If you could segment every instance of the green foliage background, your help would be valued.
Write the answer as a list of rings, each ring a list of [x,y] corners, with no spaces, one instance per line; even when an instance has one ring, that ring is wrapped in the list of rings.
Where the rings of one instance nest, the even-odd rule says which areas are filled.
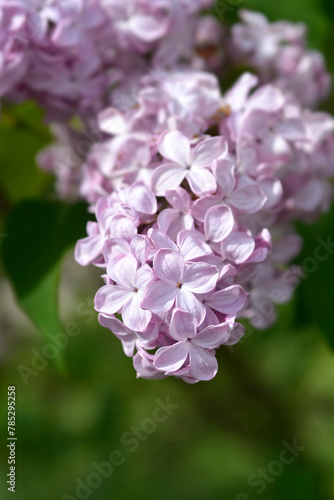
[[[76,477],[85,480],[94,469],[92,463],[105,461],[113,450],[119,450],[126,460],[89,496],[93,500],[130,499],[230,500],[279,499],[334,500],[334,330],[331,322],[334,296],[334,254],[319,264],[317,269],[304,280],[292,302],[281,308],[278,323],[270,330],[263,332],[249,330],[245,340],[233,349],[219,350],[219,374],[212,382],[188,385],[178,380],[147,381],[136,380],[131,361],[124,356],[119,342],[97,323],[92,307],[93,294],[100,282],[97,270],[77,267],[69,253],[61,278],[60,305],[62,323],[55,317],[56,299],[55,291],[60,271],[59,259],[66,249],[83,231],[84,220],[80,209],[51,203],[40,201],[47,213],[53,213],[53,226],[62,218],[77,221],[72,235],[66,227],[54,242],[34,212],[36,205],[34,201],[16,208],[22,200],[38,198],[46,200],[52,193],[52,178],[41,173],[34,164],[35,153],[51,139],[42,124],[42,113],[30,103],[15,109],[4,109],[0,126],[1,245],[8,249],[2,253],[7,272],[16,283],[20,302],[44,332],[43,339],[28,321],[21,319],[13,297],[9,299],[13,321],[9,321],[5,303],[0,304],[2,345],[0,357],[1,389],[0,423],[1,437],[1,500],[12,498],[6,487],[7,459],[6,393],[8,385],[17,385],[17,500],[56,500],[66,493],[75,497]],[[328,65],[333,73],[334,3],[330,0],[245,0],[241,6],[264,12],[271,20],[286,19],[305,22],[309,29],[309,44],[325,53]],[[121,441],[121,435],[149,418],[156,407],[156,399],[168,399],[180,407],[132,452]],[[32,358],[54,341],[47,335],[61,330],[77,331],[62,351],[62,361],[47,363],[46,367],[27,378],[25,384],[19,372],[24,367],[32,368]],[[306,449],[276,477],[271,475],[262,494],[248,484],[249,478],[280,458],[284,440],[292,444],[294,440]],[[300,264],[313,255],[319,237],[334,236],[334,211],[313,227],[300,227],[306,241]],[[52,252],[55,258],[33,263],[29,273],[39,277],[35,288],[19,280],[29,263],[29,256],[42,242],[44,254]],[[36,318],[29,308],[27,290],[54,306],[48,313]],[[15,210],[26,214],[24,232],[20,231],[20,217],[11,211],[16,206]],[[334,113],[334,94],[322,107]],[[236,12],[226,12],[226,22],[234,22]],[[53,293],[51,303],[45,290]],[[12,212],[11,222],[5,221]],[[29,227],[29,218],[35,221]]]

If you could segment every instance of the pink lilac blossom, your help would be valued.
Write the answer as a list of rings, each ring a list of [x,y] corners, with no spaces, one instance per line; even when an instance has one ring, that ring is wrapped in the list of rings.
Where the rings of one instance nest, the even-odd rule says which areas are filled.
[[[240,14],[242,22],[234,25],[232,29],[231,50],[231,57],[235,60],[240,61],[252,67],[259,75],[263,82],[274,82],[281,88],[287,92],[290,98],[307,107],[314,107],[330,93],[331,78],[325,67],[325,62],[322,54],[314,50],[309,50],[306,45],[306,27],[302,24],[294,24],[283,21],[270,23],[263,14],[241,9]]]
[[[217,373],[216,349],[237,343],[245,332],[239,320],[244,317],[257,328],[266,328],[276,320],[276,305],[290,301],[298,280],[289,278],[290,261],[299,253],[302,243],[293,226],[296,220],[311,222],[329,209],[333,195],[331,181],[334,175],[334,120],[329,114],[310,110],[327,94],[330,81],[321,55],[306,48],[304,26],[283,22],[270,24],[262,14],[241,11],[242,22],[234,26],[231,34],[211,16],[199,17],[200,10],[212,7],[212,0],[130,0],[123,2],[116,0],[0,0],[0,95],[15,101],[33,98],[46,109],[48,118],[57,123],[53,127],[57,141],[39,153],[38,164],[46,171],[56,173],[58,193],[65,198],[85,198],[97,220],[87,224],[87,237],[76,243],[75,258],[83,266],[92,264],[102,270],[104,283],[94,298],[100,324],[116,334],[139,377],[158,379],[172,375],[190,383],[212,379]],[[222,89],[217,75],[242,61],[254,69],[254,74],[244,72],[231,87]],[[69,120],[76,117],[75,128]]]
[[[212,240],[211,244],[207,242],[202,223],[194,218],[193,229],[181,229],[173,239],[160,229],[157,219],[163,211],[161,197],[157,197],[144,184],[137,182],[129,188],[114,192],[107,198],[100,198],[95,206],[98,223],[88,223],[89,236],[76,244],[76,258],[83,266],[91,262],[105,269],[105,285],[96,293],[95,306],[100,315],[100,323],[111,329],[115,326],[117,336],[121,339],[126,354],[132,356],[135,348],[145,360],[145,370],[138,372],[140,376],[146,376],[149,364],[152,374],[179,376],[187,381],[207,380],[215,375],[218,366],[213,351],[222,344],[229,345],[236,342],[243,335],[243,328],[236,321],[236,314],[243,308],[248,295],[241,285],[231,283],[230,279],[237,271],[221,253],[221,242],[233,230],[234,222],[231,210],[222,204],[216,206],[231,214],[223,223],[227,228],[225,232],[221,231],[215,213],[210,235]],[[172,362],[174,350],[182,334],[180,325],[184,325],[184,336],[177,363]],[[168,191],[170,199],[178,199],[183,188]],[[114,314],[121,314],[123,323],[119,322]],[[169,345],[171,358],[165,354]],[[156,351],[152,358],[148,351]],[[189,194],[189,204],[191,209],[192,202]],[[125,218],[121,223],[119,217]]]
[[[188,2],[181,0],[160,0],[153,2],[146,0],[128,0],[124,2],[117,0],[0,0],[0,96],[15,102],[33,98],[46,109],[48,118],[54,121],[66,121],[77,114],[88,124],[92,117],[111,102],[110,88],[115,85],[124,87],[135,85],[139,75],[145,75],[148,65],[168,67],[177,63],[181,59],[199,58],[195,51],[196,47],[195,36],[200,18],[198,14],[204,8],[212,6],[212,0],[203,0]]]
[[[112,107],[100,114],[99,124],[106,136],[87,157],[86,169],[93,164],[113,186],[113,193],[100,198],[97,193],[89,199],[95,207],[98,223],[88,227],[89,236],[76,245],[77,260],[84,265],[92,262],[106,270],[105,285],[97,293],[95,306],[99,313],[100,323],[106,326],[115,324],[115,313],[123,317],[122,335],[118,324],[116,334],[121,340],[126,353],[131,351],[138,377],[157,378],[173,375],[191,383],[212,378],[218,369],[214,349],[239,341],[244,331],[237,318],[245,317],[258,328],[265,328],[276,320],[275,305],[289,301],[296,283],[285,279],[290,260],[299,252],[301,243],[291,226],[292,221],[316,216],[328,208],[332,195],[328,178],[332,176],[333,119],[327,115],[304,110],[297,104],[292,105],[288,95],[274,85],[259,85],[256,76],[245,74],[223,95],[213,75],[196,72],[192,85],[188,85],[191,73],[166,73],[164,81],[152,81],[148,77],[139,92],[137,105],[131,110],[119,111]],[[164,97],[157,89],[168,88],[168,78],[186,83]],[[124,163],[114,163],[113,148],[125,155]],[[212,88],[205,97],[208,107],[201,106],[205,81]],[[142,141],[141,156],[133,146],[135,140]],[[113,220],[122,218],[115,237]],[[197,119],[188,110],[189,98]],[[136,277],[146,276],[144,282]],[[101,222],[101,205],[104,213]]]

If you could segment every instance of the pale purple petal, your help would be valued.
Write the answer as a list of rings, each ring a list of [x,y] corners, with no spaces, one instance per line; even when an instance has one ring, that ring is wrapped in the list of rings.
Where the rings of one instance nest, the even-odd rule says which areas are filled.
[[[205,217],[204,223],[205,233],[207,240],[213,242],[220,242],[223,240],[232,232],[234,224],[234,220],[232,212],[228,206],[224,205],[216,206],[209,209]]]
[[[274,177],[268,176],[263,176],[258,179],[257,183],[262,192],[266,195],[267,199],[263,207],[265,209],[269,209],[273,207],[281,200],[283,193],[283,188],[280,180]]]
[[[217,184],[214,175],[206,168],[194,168],[186,171],[185,175],[189,183],[191,189],[194,193],[198,195],[202,195],[208,193],[212,193],[217,189]]]
[[[176,245],[166,234],[161,231],[155,229],[151,229],[148,233],[148,235],[151,240],[155,246],[157,250],[162,249],[168,249],[177,250],[177,246]]]
[[[145,236],[141,235],[135,235],[132,240],[130,244],[130,248],[133,254],[140,263],[143,264],[147,261],[149,255],[152,247],[152,244],[149,238]]]
[[[85,238],[80,240],[76,243],[75,250],[75,259],[80,265],[85,266],[89,264],[96,258],[101,255],[105,240],[102,235],[99,234],[94,236],[89,236]]]
[[[252,254],[255,248],[255,242],[253,238],[249,235],[247,233],[234,231],[222,242],[222,252],[225,256],[225,258],[229,260],[235,264],[241,264],[247,261],[247,260]]]
[[[242,309],[246,301],[247,295],[243,288],[239,285],[231,285],[231,286],[219,291],[215,292],[206,299],[206,305],[215,310],[220,312],[224,314],[235,314]]]
[[[104,132],[108,134],[114,135],[125,134],[128,130],[128,126],[126,120],[121,112],[114,108],[110,107],[103,111],[98,115],[98,121],[100,129]]]
[[[180,211],[184,211],[186,209],[190,208],[192,201],[191,203],[191,198],[187,191],[180,187],[178,187],[174,190],[166,191],[165,196],[167,200],[173,208],[174,208]]]
[[[237,343],[244,335],[245,334],[245,330],[244,326],[238,323],[237,322],[231,332],[231,334],[227,342],[226,341],[226,345],[233,345]]]
[[[152,178],[152,189],[156,196],[164,196],[167,190],[171,190],[177,188],[182,182],[185,176],[187,171],[182,165],[178,165],[174,163],[172,164],[165,164],[160,166],[155,169]]]
[[[190,338],[194,337],[197,327],[197,321],[191,313],[184,311],[180,309],[175,309],[173,312],[169,333],[174,339],[180,341],[184,341]]]
[[[111,237],[120,239],[124,238],[130,240],[137,232],[137,227],[133,220],[129,218],[122,215],[115,215],[110,221],[109,228]]]
[[[123,307],[122,312],[122,318],[125,325],[129,328],[134,331],[140,332],[144,331],[147,327],[150,321],[152,316],[151,312],[147,310],[143,310],[140,306],[140,298],[138,293],[133,293],[129,299]]]
[[[112,315],[118,312],[124,305],[134,292],[133,292],[122,287],[109,285],[106,285],[99,289],[95,296],[95,309],[99,312],[105,315]]]
[[[137,373],[137,377],[140,377],[146,379],[162,379],[167,376],[160,372],[153,365],[153,361],[154,357],[146,352],[144,349],[138,349],[138,351],[135,355],[133,359],[133,364],[135,369]]]
[[[176,307],[182,309],[191,313],[196,319],[200,325],[204,319],[206,312],[205,307],[194,295],[194,294],[185,289],[177,289],[176,302]]]
[[[147,214],[155,214],[157,210],[157,203],[156,198],[152,192],[145,186],[140,184],[135,184],[130,187],[128,194],[129,203],[136,211],[141,212]]]
[[[234,170],[235,172],[235,167],[231,161],[227,159],[221,159],[216,161],[213,167],[213,171],[215,175],[218,184],[222,190],[223,195],[226,196],[234,190],[236,183],[235,175]]]
[[[247,109],[248,111],[256,109],[257,110],[263,110],[267,112],[276,112],[282,109],[285,103],[286,99],[283,93],[278,87],[271,85],[266,85],[255,91],[253,95],[250,98],[247,104]]]
[[[191,212],[195,219],[196,219],[201,222],[204,222],[205,216],[208,210],[212,207],[218,205],[221,201],[221,196],[211,195],[206,195],[196,200],[192,207]]]
[[[153,264],[153,268],[156,275],[159,279],[175,286],[180,282],[183,276],[184,270],[184,260],[182,256],[179,252],[173,250],[165,249],[160,249],[157,253],[154,259]]]
[[[135,288],[135,284],[134,280],[138,265],[136,258],[132,254],[128,253],[123,253],[116,256],[108,261],[107,267],[107,271],[110,278],[117,284],[127,288],[133,289]]]
[[[227,153],[228,149],[227,141],[222,137],[214,137],[212,138],[206,139],[197,145],[192,152],[191,157],[191,163],[192,167],[198,168],[207,167],[211,165],[218,157]]]
[[[230,90],[226,93],[225,98],[229,105],[236,111],[240,110],[244,108],[247,101],[248,96],[252,88],[256,86],[258,82],[258,78],[250,73],[244,73],[237,81]]]
[[[175,163],[180,165],[185,166],[189,165],[191,148],[190,144],[189,139],[180,132],[176,130],[163,134],[159,142],[158,147],[159,153],[165,158]],[[174,189],[172,187],[167,189]]]
[[[218,370],[218,364],[216,359],[214,355],[201,347],[196,345],[193,341],[191,343],[189,351],[190,361],[190,370],[192,375],[198,380],[206,381],[207,380],[211,380],[216,374]]]
[[[216,285],[219,273],[218,269],[214,266],[212,266],[202,262],[203,263],[196,263],[192,264],[186,269],[182,283],[182,289],[190,291],[194,293],[207,293],[211,291]]]
[[[134,332],[125,326],[124,323],[119,320],[115,317],[105,317],[101,314],[99,314],[98,319],[99,323],[103,326],[111,330],[115,335],[120,336],[134,336]]]
[[[173,372],[179,369],[183,365],[187,358],[189,353],[189,343],[185,342],[179,342],[171,346],[163,347],[158,350],[155,355],[154,361],[154,365],[157,369],[162,370],[168,372]]]
[[[179,233],[179,238],[177,238],[182,240],[178,242],[179,246],[181,254],[182,254],[185,261],[189,261],[212,254],[212,251],[209,245],[197,237],[194,236],[194,234],[187,231],[182,231],[184,232]]]
[[[144,264],[137,272],[135,276],[135,287],[138,288],[139,292],[141,293],[145,291],[146,287],[150,284],[155,280],[155,276],[153,271],[151,267],[147,264]]]
[[[238,189],[232,193],[228,199],[230,204],[236,209],[242,212],[249,213],[249,214],[257,212],[265,205],[267,199],[265,195],[261,190],[256,184],[249,184]]]
[[[199,333],[193,338],[193,342],[201,347],[210,349],[214,349],[227,342],[229,338],[231,333],[231,329],[229,324],[225,322],[218,325],[213,325],[206,328]]]
[[[164,36],[166,32],[167,27],[166,23],[159,19],[153,16],[141,14],[131,16],[126,24],[126,28],[131,34],[135,36],[140,40],[150,43]]]
[[[168,284],[162,281],[157,281],[148,286],[143,299],[141,303],[141,307],[150,311],[156,314],[163,314],[169,311],[173,305],[177,294],[177,289],[174,285]]]

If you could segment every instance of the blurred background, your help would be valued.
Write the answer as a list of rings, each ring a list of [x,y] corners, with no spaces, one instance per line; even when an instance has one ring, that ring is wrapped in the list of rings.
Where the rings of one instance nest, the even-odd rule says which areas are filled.
[[[94,500],[124,499],[249,500],[259,498],[270,499],[334,500],[334,335],[331,324],[333,302],[334,254],[304,280],[292,302],[280,308],[278,323],[268,331],[256,331],[249,328],[243,341],[232,349],[221,349],[218,355],[219,371],[214,381],[190,385],[175,379],[156,381],[136,380],[131,360],[124,356],[120,342],[98,324],[93,309],[93,296],[101,282],[97,269],[79,267],[69,251],[63,266],[60,295],[60,309],[67,345],[62,349],[66,366],[60,372],[51,359],[53,353],[46,348],[47,343],[18,308],[9,282],[3,277],[0,283],[0,343],[1,403],[0,407],[1,453],[1,500],[12,498],[6,484],[8,450],[4,445],[7,434],[7,386],[16,385],[17,437],[17,500],[45,500],[90,498]],[[1,191],[0,243],[6,238],[3,223],[12,206],[22,199],[44,196],[52,192],[53,179],[39,172],[34,163],[35,153],[51,140],[41,124],[41,114],[30,102],[22,106],[3,110],[0,126],[0,169]],[[324,53],[333,74],[334,8],[333,0],[282,0],[275,2],[260,0],[243,1],[239,6],[261,11],[272,21],[282,19],[305,22],[308,26],[310,45]],[[317,236],[334,234],[334,212],[314,227],[300,227],[305,239],[304,251],[298,262],[302,265],[313,254]],[[119,453],[113,471],[104,472],[108,477],[96,476],[96,464],[110,460],[110,454],[117,449]],[[334,113],[334,93],[323,109]],[[168,410],[159,410],[160,422],[154,420],[158,407],[170,401]],[[236,11],[226,13],[226,22],[234,22],[237,16]]]

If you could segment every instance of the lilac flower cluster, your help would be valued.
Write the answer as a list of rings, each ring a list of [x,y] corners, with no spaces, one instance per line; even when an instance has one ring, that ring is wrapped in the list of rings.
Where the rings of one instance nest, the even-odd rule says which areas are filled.
[[[333,193],[327,178],[334,175],[333,159],[329,161],[333,144],[333,120],[325,114],[313,113],[291,105],[289,98],[277,86],[268,85],[257,87],[257,77],[245,73],[223,97],[214,76],[195,72],[190,86],[188,73],[176,73],[165,77],[158,91],[148,83],[139,94],[137,107],[122,113],[111,107],[99,115],[101,130],[112,133],[112,137],[95,146],[86,161],[84,183],[90,190],[86,194],[95,208],[97,222],[88,224],[88,237],[78,242],[75,257],[82,266],[91,263],[106,269],[105,284],[96,294],[96,306],[101,324],[114,332],[122,342],[126,354],[134,357],[134,365],[139,376],[146,378],[173,375],[190,382],[212,379],[218,369],[214,351],[220,344],[231,345],[240,339],[245,331],[235,318],[246,317],[257,327],[266,327],[276,319],[272,303],[284,303],[291,298],[296,281],[289,279],[287,263],[299,252],[301,243],[291,226],[292,221],[315,216],[328,208]],[[174,83],[173,94],[164,100],[163,88],[168,86],[168,80],[184,82],[179,93]],[[87,175],[98,180],[97,184],[87,181]],[[100,188],[106,189],[101,198],[98,192]],[[114,314],[121,314],[123,323]],[[313,133],[316,122],[317,138]]]
[[[260,83],[260,79],[249,73],[243,74],[231,89],[222,94],[217,77],[210,73],[183,68],[173,68],[138,78],[134,105],[125,110],[110,107],[99,114],[98,123],[104,138],[94,145],[82,164],[78,192],[92,204],[98,222],[88,224],[88,237],[78,242],[75,257],[82,266],[92,263],[106,270],[105,285],[97,292],[95,304],[100,323],[111,330],[122,342],[125,353],[132,357],[138,377],[157,378],[173,375],[189,382],[212,379],[217,370],[215,348],[236,343],[245,332],[237,318],[245,317],[259,329],[271,325],[276,319],[276,305],[289,301],[298,280],[289,270],[289,262],[300,252],[301,242],[292,225],[295,220],[312,220],[327,210],[332,198],[330,179],[333,175],[334,120],[329,115],[306,110],[282,85]]]
[[[219,346],[236,344],[245,333],[238,319],[247,318],[256,328],[266,328],[276,320],[276,305],[289,301],[293,293],[299,272],[291,272],[289,266],[302,247],[293,225],[296,220],[312,221],[328,209],[333,196],[330,178],[334,177],[334,120],[328,114],[311,110],[328,93],[330,80],[321,55],[306,48],[304,27],[284,22],[270,24],[263,15],[241,10],[242,22],[233,27],[230,37],[212,16],[199,17],[200,10],[213,5],[212,0],[43,0],[0,0],[2,31],[0,38],[0,94],[15,101],[32,97],[45,107],[58,141],[39,153],[38,162],[44,170],[56,172],[58,192],[65,198],[81,197],[89,203],[97,221],[87,223],[88,236],[77,243],[74,256],[82,266],[92,264],[103,270],[104,285],[97,292],[95,302],[101,324],[120,338],[126,355],[132,357],[135,369],[142,378],[161,378],[172,375],[191,383],[214,378],[218,368],[215,352]],[[219,77],[225,69],[242,61],[253,68],[256,74],[244,73],[231,88],[221,91]],[[81,128],[73,127],[73,117],[80,117]]]
[[[0,95],[15,102],[33,98],[47,110],[49,119],[63,121],[77,114],[88,123],[97,112],[110,103],[110,88],[116,85],[124,89],[134,85],[138,76],[145,73],[148,64],[170,66],[182,58],[187,59],[193,56],[195,35],[200,26],[198,11],[213,4],[211,0],[127,0],[123,2],[116,0],[0,0]]]
[[[239,341],[244,329],[234,319],[245,303],[246,293],[242,286],[233,283],[233,278],[237,273],[236,263],[255,262],[264,258],[270,245],[264,241],[266,235],[260,235],[257,242],[246,233],[234,231],[235,222],[232,210],[226,205],[219,203],[208,210],[195,208],[196,202],[186,190],[178,186],[165,192],[165,198],[155,196],[151,189],[140,182],[136,182],[129,187],[115,192],[107,198],[100,198],[96,205],[97,223],[88,223],[89,236],[77,243],[75,255],[78,262],[85,265],[91,262],[106,269],[105,284],[96,294],[95,305],[100,314],[100,323],[111,330],[122,342],[125,353],[133,357],[135,347],[134,366],[141,377],[158,378],[171,374],[178,376],[189,382],[211,379],[218,371],[214,350],[222,344],[229,345]],[[200,143],[203,161],[211,163],[224,154],[224,140],[213,138]],[[162,140],[160,149],[170,142],[177,148],[179,137],[173,137],[180,132],[169,132]],[[243,249],[235,249],[235,244],[238,239],[243,243]],[[121,314],[123,323],[116,317],[116,313]],[[212,150],[212,141],[217,142],[217,147]],[[154,355],[147,351],[156,350]]]
[[[234,60],[243,62],[250,66],[260,75],[263,82],[274,82],[288,93],[292,100],[298,100],[303,106],[314,107],[329,94],[331,78],[326,70],[323,55],[317,51],[308,49],[306,45],[306,25],[284,22],[269,23],[264,15],[246,10],[240,10],[240,16],[243,22],[232,26],[231,56]]]

